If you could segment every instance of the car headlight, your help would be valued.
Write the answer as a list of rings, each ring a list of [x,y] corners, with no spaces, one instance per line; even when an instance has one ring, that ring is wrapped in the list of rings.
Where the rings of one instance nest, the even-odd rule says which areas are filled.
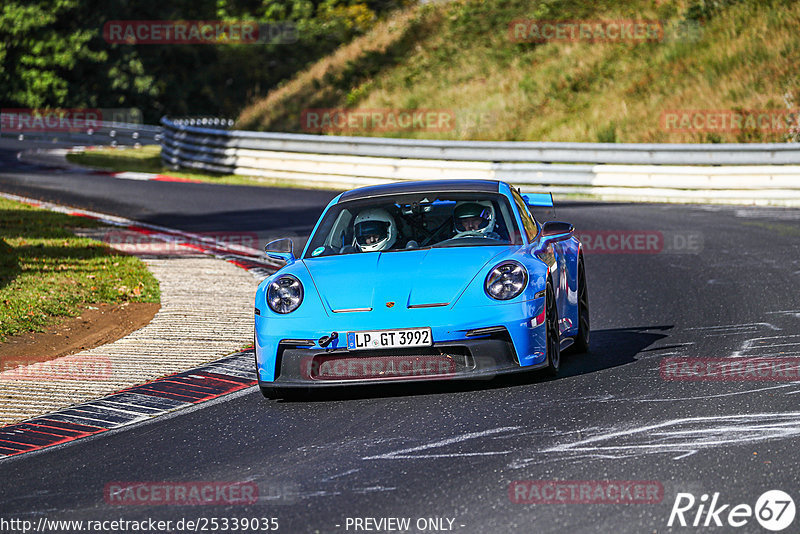
[[[302,284],[299,279],[291,275],[283,275],[271,282],[268,287],[267,292],[267,302],[270,308],[275,312],[281,314],[286,314],[291,312],[298,308],[303,300],[304,292]]]
[[[487,276],[484,285],[486,293],[492,298],[499,300],[508,300],[520,295],[527,285],[528,279],[527,271],[523,265],[515,261],[508,261],[500,264],[493,268]]]

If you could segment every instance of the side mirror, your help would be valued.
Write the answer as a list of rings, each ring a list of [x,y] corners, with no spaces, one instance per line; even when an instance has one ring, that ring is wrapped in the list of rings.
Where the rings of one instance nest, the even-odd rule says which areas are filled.
[[[293,243],[291,239],[287,238],[284,238],[276,240],[270,242],[265,245],[264,250],[269,258],[282,261],[288,264],[295,262],[295,257],[293,253]]]
[[[541,233],[540,239],[544,241],[559,241],[569,239],[574,233],[574,226],[570,223],[558,221],[548,221],[543,225]]]

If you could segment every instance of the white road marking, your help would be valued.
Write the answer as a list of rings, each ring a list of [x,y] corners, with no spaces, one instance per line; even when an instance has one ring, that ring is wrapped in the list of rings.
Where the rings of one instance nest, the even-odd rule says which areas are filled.
[[[514,461],[509,467],[519,468],[542,460],[542,455],[564,456],[571,459],[598,457],[618,458],[663,453],[684,453],[673,457],[676,461],[704,449],[800,436],[800,412],[780,413],[761,413],[741,415],[692,417],[675,419],[653,424],[621,430],[606,431],[589,438],[565,443],[537,451],[535,456]]]
[[[114,178],[131,180],[146,181],[152,180],[158,175],[153,173],[135,172],[128,171],[124,172],[113,173],[112,175]]]
[[[693,331],[699,331],[703,333],[705,337],[725,337],[733,335],[754,334],[763,328],[775,331],[780,331],[782,329],[770,323],[764,322],[752,323],[696,327],[687,328],[686,330]]]
[[[743,395],[776,389],[791,387],[795,387],[799,384],[793,383],[779,385],[754,389],[748,390],[717,394],[674,398],[644,399],[635,399],[635,402],[669,402],[686,401],[726,397]],[[789,394],[800,393],[800,390],[794,392],[786,393]],[[628,399],[619,399],[623,401]]]
[[[394,487],[372,486],[371,487],[359,488],[355,488],[352,490],[354,493],[367,494],[365,493],[394,491],[398,488]]]
[[[734,330],[739,329],[752,328],[760,326],[765,326],[772,330],[778,331],[782,329],[770,323],[762,322],[757,322],[755,323],[748,323],[724,325],[720,325],[699,327],[690,327],[685,330]]]
[[[739,350],[734,351],[731,356],[735,358],[744,357],[752,357],[756,356],[763,357],[769,356],[774,357],[783,357],[791,355],[800,355],[800,335],[795,334],[793,335],[775,336],[752,338],[743,342]],[[796,347],[796,350],[773,350],[779,347]],[[775,340],[773,343],[769,340]]]
[[[322,481],[326,482],[352,474],[356,473],[360,471],[360,469],[351,469],[342,473],[338,473],[336,474],[322,479]]]
[[[445,439],[419,446],[399,450],[378,455],[363,457],[362,460],[393,459],[409,459],[434,458],[476,456],[484,456],[508,454],[513,451],[496,451],[457,453],[442,454],[420,455],[407,454],[415,452],[421,451],[463,442],[469,440],[511,431],[519,430],[522,427],[516,426],[502,427],[477,432],[473,432]]]

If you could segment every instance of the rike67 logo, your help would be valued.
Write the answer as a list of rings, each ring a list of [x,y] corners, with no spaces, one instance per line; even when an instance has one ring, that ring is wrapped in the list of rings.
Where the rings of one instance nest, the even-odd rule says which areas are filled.
[[[698,500],[692,493],[678,493],[672,507],[667,526],[720,527],[725,526],[737,528],[752,524],[753,518],[765,529],[775,532],[784,530],[793,523],[796,511],[795,504],[791,496],[780,490],[771,490],[763,493],[756,501],[754,506],[744,503],[734,505],[722,502],[719,491],[710,496],[704,493]]]

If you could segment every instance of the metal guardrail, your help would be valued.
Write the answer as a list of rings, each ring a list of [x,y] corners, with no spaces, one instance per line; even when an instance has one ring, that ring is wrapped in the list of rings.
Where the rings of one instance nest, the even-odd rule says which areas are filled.
[[[83,131],[55,132],[26,132],[0,131],[1,137],[90,145],[131,145],[161,143],[161,160],[172,169],[186,168],[292,182],[301,185],[320,185],[344,188],[403,180],[472,178],[502,180],[529,190],[545,187],[552,192],[586,194],[608,199],[738,203],[800,206],[800,144],[634,144],[447,141],[250,132],[224,129],[233,125],[229,119],[202,117],[173,120],[163,117],[160,126],[114,122],[102,123],[99,127]]]
[[[325,185],[343,188],[402,180],[423,179],[476,178],[503,180],[529,190],[544,187],[555,193],[589,194],[607,199],[712,202],[787,205],[800,205],[800,144],[623,144],[447,141],[266,133],[206,128],[197,121],[174,121],[163,117],[162,161],[173,168],[189,168],[282,180],[305,185]]]
[[[165,129],[165,147],[170,143],[186,143],[185,150],[191,153],[192,145],[210,148],[239,149],[316,154],[444,160],[449,161],[576,163],[649,165],[775,165],[800,164],[800,144],[788,143],[753,144],[631,144],[597,143],[520,142],[452,141],[312,135],[256,132],[215,129],[173,121],[165,117],[161,122]]]

